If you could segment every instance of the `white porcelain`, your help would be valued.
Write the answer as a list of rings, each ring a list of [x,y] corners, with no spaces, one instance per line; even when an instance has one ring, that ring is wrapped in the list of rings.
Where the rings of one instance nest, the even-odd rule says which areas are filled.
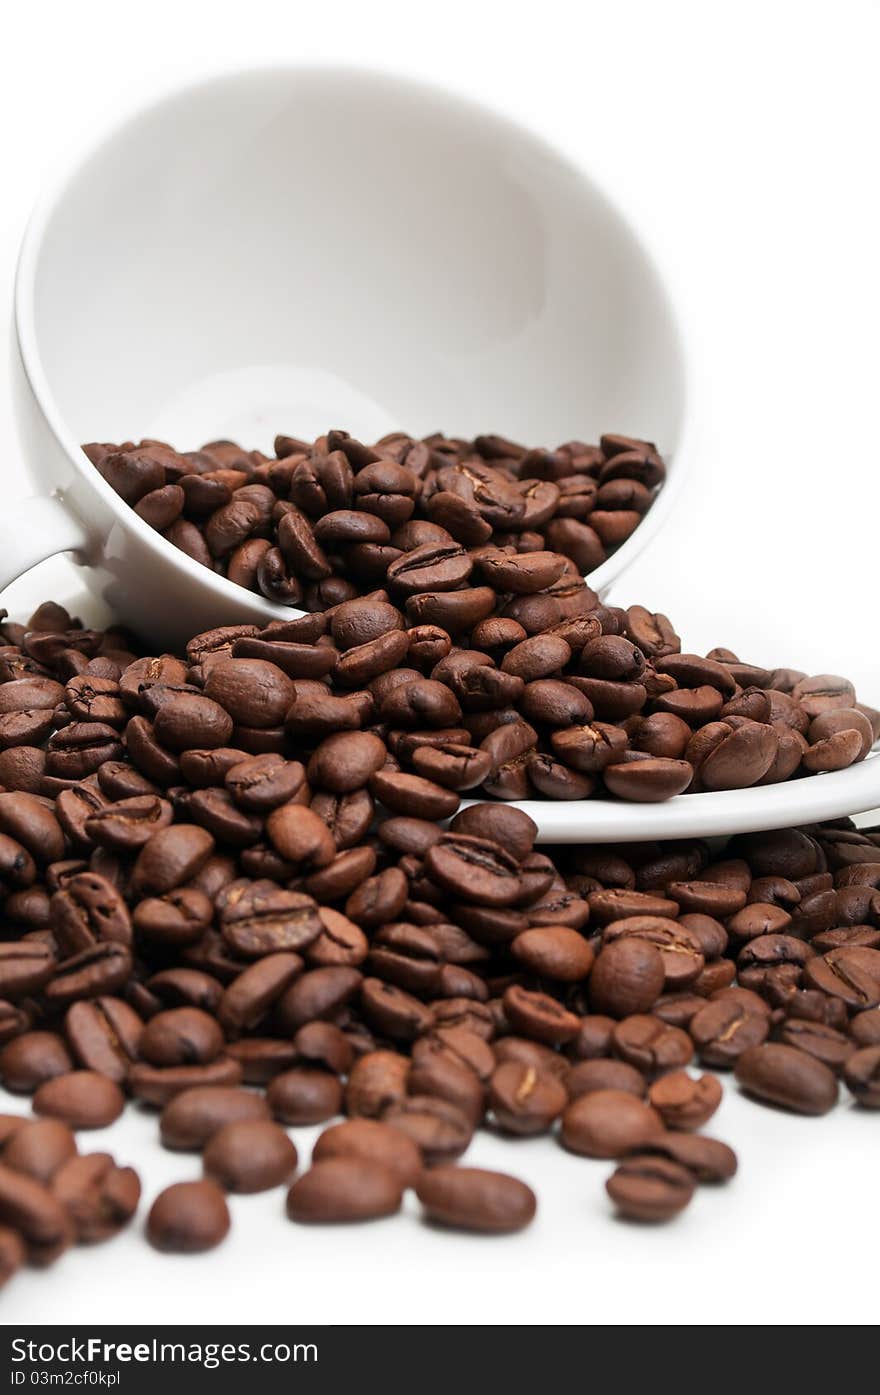
[[[533,135],[480,107],[431,88],[369,72],[283,67],[214,77],[176,91],[126,119],[66,166],[41,200],[24,237],[16,289],[18,405],[28,465],[41,497],[5,511],[0,523],[0,588],[42,558],[67,550],[86,566],[85,585],[125,622],[169,647],[214,624],[282,618],[292,613],[217,577],[166,543],[117,498],[79,450],[81,441],[158,436],[185,448],[225,435],[268,450],[276,429],[310,436],[335,425],[372,439],[391,428],[469,434],[486,429],[545,444],[617,430],[654,439],[670,462],[668,484],[636,533],[589,580],[603,592],[662,527],[681,487],[685,463],[685,368],[679,325],[644,246],[591,181]]]
[[[880,749],[859,764],[842,771],[811,776],[766,787],[683,795],[655,804],[595,799],[580,801],[520,801],[517,806],[533,818],[540,828],[538,841],[545,843],[608,843],[687,838],[703,838],[802,825],[874,811],[880,824]]]

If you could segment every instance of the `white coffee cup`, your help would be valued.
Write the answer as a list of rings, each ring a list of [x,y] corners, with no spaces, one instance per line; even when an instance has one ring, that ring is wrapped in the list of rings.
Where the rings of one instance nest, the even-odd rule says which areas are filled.
[[[67,164],[40,201],[24,238],[16,286],[17,400],[27,462],[39,493],[0,518],[0,588],[51,554],[69,552],[85,566],[85,584],[120,619],[161,645],[174,646],[213,624],[263,622],[296,614],[213,574],[167,543],[114,494],[79,448],[83,441],[159,437],[185,450],[221,436],[270,451],[275,431],[312,437],[334,425],[371,440],[389,430],[503,433],[535,445],[619,431],[655,440],[669,462],[669,479],[643,524],[589,579],[603,592],[662,527],[681,487],[685,468],[685,368],[680,329],[666,292],[643,245],[594,184],[533,135],[483,108],[430,87],[362,71],[281,66],[201,80],[136,112]]]

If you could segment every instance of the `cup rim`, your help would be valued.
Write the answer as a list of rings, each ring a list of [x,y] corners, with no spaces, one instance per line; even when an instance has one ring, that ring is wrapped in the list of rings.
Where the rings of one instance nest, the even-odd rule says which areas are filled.
[[[15,272],[13,304],[16,341],[24,376],[46,425],[76,471],[125,527],[130,527],[160,566],[172,563],[182,568],[183,574],[212,591],[218,600],[241,605],[245,598],[270,621],[294,619],[306,613],[298,607],[282,606],[203,566],[168,542],[115,493],[89,460],[68,429],[43,364],[34,314],[37,265],[48,225],[60,201],[89,161],[108,143],[121,135],[129,125],[169,104],[224,83],[282,75],[357,79],[418,94],[509,130],[514,137],[527,140],[570,170],[629,236],[652,279],[657,296],[665,310],[679,359],[681,376],[681,424],[672,468],[643,521],[606,561],[585,577],[589,587],[602,594],[658,534],[680,495],[690,464],[692,370],[680,310],[648,244],[621,207],[581,164],[560,151],[551,140],[497,107],[440,83],[414,78],[381,66],[316,61],[262,62],[206,68],[188,79],[143,85],[139,93],[109,120],[96,118],[88,132],[55,158],[26,223]]]

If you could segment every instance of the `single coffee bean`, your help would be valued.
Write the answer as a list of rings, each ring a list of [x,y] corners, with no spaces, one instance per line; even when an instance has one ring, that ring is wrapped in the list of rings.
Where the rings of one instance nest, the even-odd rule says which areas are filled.
[[[313,1149],[313,1163],[335,1157],[349,1157],[376,1164],[392,1172],[402,1188],[414,1186],[423,1172],[423,1163],[420,1149],[410,1137],[388,1123],[368,1118],[353,1118],[328,1128],[319,1137]]]
[[[89,1070],[76,1070],[44,1082],[33,1095],[34,1113],[60,1120],[73,1129],[105,1128],[121,1116],[124,1106],[124,1097],[118,1085],[111,1079]]]
[[[607,1089],[582,1095],[571,1102],[563,1112],[561,1142],[570,1151],[593,1157],[616,1158],[638,1151],[654,1137],[663,1131],[663,1122],[659,1113],[649,1104],[626,1091]]]
[[[662,991],[666,979],[662,956],[653,944],[630,937],[623,937],[604,946],[598,956],[590,976],[589,987],[591,1005],[598,1013],[620,1018],[649,1011]]]
[[[600,1090],[624,1091],[642,1099],[647,1093],[645,1078],[634,1066],[622,1061],[601,1059],[586,1059],[577,1062],[566,1070],[563,1080],[569,1099],[573,1100],[583,1095]]]
[[[580,1024],[579,1018],[547,994],[527,990],[514,984],[506,990],[503,997],[503,1006],[506,1017],[515,1031],[546,1045],[558,1045],[569,1041],[577,1034]]]
[[[159,1194],[149,1212],[146,1228],[147,1238],[156,1249],[170,1253],[199,1253],[216,1247],[225,1237],[230,1227],[230,1217],[223,1191],[213,1180],[174,1183]]]
[[[25,1033],[9,1042],[0,1052],[0,1077],[5,1088],[13,1092],[32,1093],[45,1081],[73,1070],[73,1062],[62,1037],[52,1032],[35,1031]]]
[[[804,967],[804,977],[807,985],[842,1000],[851,1011],[859,1011],[877,1006],[880,1002],[880,950],[857,946],[853,947],[846,946],[810,960]]]
[[[594,952],[586,940],[577,932],[565,926],[533,927],[516,937],[511,945],[512,954],[528,969],[540,976],[563,982],[578,982],[588,977],[594,961]]]
[[[568,1103],[568,1090],[557,1075],[540,1072],[533,1067],[511,1061],[498,1066],[491,1078],[488,1089],[488,1103],[499,1126],[504,1132],[526,1136],[546,1132]]]
[[[266,1099],[273,1116],[284,1124],[303,1125],[321,1123],[341,1112],[343,1100],[343,1087],[338,1077],[325,1070],[298,1066],[274,1076],[268,1087]]]
[[[267,1120],[270,1114],[269,1107],[262,1096],[238,1088],[206,1085],[193,1087],[175,1095],[164,1107],[160,1120],[160,1133],[163,1146],[179,1150],[200,1151],[221,1126],[240,1120]]]
[[[117,1166],[110,1154],[100,1152],[82,1156],[71,1156],[53,1173],[50,1190],[70,1218],[78,1243],[85,1244],[106,1240],[119,1232],[133,1217],[139,1204],[141,1189],[139,1178],[133,1168]]]
[[[852,1041],[843,1033],[821,1021],[815,1021],[791,1016],[779,1028],[778,1037],[784,1044],[795,1047],[823,1063],[836,1072],[841,1070],[854,1049]]]
[[[436,1096],[410,1095],[386,1107],[383,1119],[415,1142],[428,1166],[453,1160],[462,1154],[469,1146],[473,1133],[473,1124],[462,1110],[447,1100]]]
[[[280,1126],[265,1120],[242,1119],[225,1124],[213,1134],[205,1147],[203,1162],[205,1174],[229,1192],[252,1193],[287,1184],[295,1173],[298,1159],[295,1145]]]
[[[45,1185],[34,1178],[0,1163],[0,1225],[12,1227],[24,1241],[29,1262],[42,1267],[55,1261],[73,1241],[73,1229],[63,1208]]]
[[[93,999],[75,1002],[68,1008],[64,1021],[65,1035],[77,1062],[87,1070],[96,1072],[121,1085],[126,1081],[130,1069],[136,1061],[143,1024],[137,1013],[125,1002],[117,998],[100,996]]]
[[[167,1010],[152,1017],[140,1036],[137,1049],[142,1059],[157,1067],[204,1064],[217,1058],[224,1046],[224,1035],[216,1020],[207,1013],[197,1008],[182,1007]]]
[[[302,972],[302,960],[295,953],[284,952],[267,954],[240,972],[223,992],[217,1011],[220,1024],[228,1036],[234,1036],[256,1027],[276,1002],[286,1003],[287,991]],[[293,1027],[301,1025],[296,1012],[288,1010],[287,1015]],[[314,973],[333,973],[331,969]],[[308,1020],[309,1014],[305,1013],[303,1020]],[[299,979],[300,988],[305,980]]]
[[[617,1022],[612,1035],[612,1048],[615,1054],[651,1078],[687,1064],[693,1055],[693,1044],[687,1032],[663,1022],[651,1015],[637,1014]]]
[[[659,1113],[667,1129],[692,1130],[702,1127],[716,1111],[722,1100],[722,1087],[717,1078],[706,1073],[695,1079],[684,1071],[674,1071],[654,1082],[648,1092],[649,1102]]]
[[[837,1101],[838,1089],[836,1078],[830,1069],[819,1060],[789,1045],[772,1042],[748,1048],[738,1059],[735,1070],[737,1081],[747,1093],[761,1101],[802,1113],[815,1115],[827,1113]]]
[[[769,1034],[770,1026],[766,1012],[749,1001],[745,1004],[738,999],[721,998],[707,1004],[691,1018],[688,1029],[702,1062],[715,1068],[731,1068],[745,1051],[761,1045]]]
[[[663,1222],[679,1214],[691,1201],[695,1188],[693,1177],[686,1168],[668,1159],[647,1154],[631,1157],[620,1163],[606,1183],[606,1189],[620,1214],[627,1219],[650,1222]]]
[[[389,1168],[363,1157],[339,1155],[324,1158],[316,1163],[292,1185],[287,1197],[287,1214],[290,1219],[303,1223],[344,1223],[376,1219],[396,1213],[401,1207],[402,1187],[395,1173]]]
[[[177,888],[196,874],[213,851],[215,844],[211,834],[196,825],[182,823],[162,829],[152,834],[138,855],[132,874],[132,889],[139,895],[162,895]]]
[[[699,1182],[715,1184],[728,1181],[735,1175],[738,1165],[736,1156],[732,1149],[720,1141],[695,1133],[673,1131],[662,1133],[645,1144],[645,1151],[667,1157],[688,1169]]]
[[[110,995],[120,988],[129,977],[132,966],[132,954],[126,946],[112,941],[107,941],[82,950],[63,960],[55,966],[51,980],[43,990],[45,999],[54,1008],[64,1008],[80,999]]]
[[[67,1125],[55,1119],[48,1118],[27,1122],[6,1144],[3,1150],[3,1163],[7,1166],[33,1177],[37,1180],[48,1185],[59,1167],[77,1152],[76,1140]]]
[[[160,1068],[138,1063],[130,1068],[126,1083],[132,1096],[154,1107],[161,1109],[177,1096],[194,1088],[230,1088],[240,1085],[243,1079],[243,1069],[240,1063],[229,1055],[224,1055],[207,1065],[166,1067]]]
[[[880,1007],[857,1013],[851,1020],[849,1029],[851,1037],[860,1046],[869,1046],[880,1045]]]
[[[880,1045],[862,1047],[848,1057],[843,1071],[845,1084],[859,1104],[866,1108],[875,1109],[880,1108]]]
[[[33,941],[0,942],[0,998],[16,1000],[42,989],[52,976],[55,968],[55,957],[49,945]]]
[[[0,1225],[0,1287],[1,1289],[26,1261],[26,1251],[22,1240],[18,1232],[5,1225]]]
[[[470,1231],[501,1234],[518,1231],[530,1223],[536,1213],[537,1201],[533,1192],[526,1184],[509,1175],[482,1169],[446,1165],[432,1168],[423,1173],[416,1190],[428,1220],[439,1225]]]

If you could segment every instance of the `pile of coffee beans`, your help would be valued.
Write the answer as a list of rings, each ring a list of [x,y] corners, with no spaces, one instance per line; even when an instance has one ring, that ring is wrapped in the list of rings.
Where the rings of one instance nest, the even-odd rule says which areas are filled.
[[[758,1101],[811,1115],[833,1108],[841,1079],[861,1107],[880,1108],[880,833],[841,823],[733,838],[721,855],[704,842],[536,849],[536,827],[523,811],[502,802],[454,810],[424,796],[447,787],[388,764],[387,726],[374,716],[375,686],[347,698],[297,681],[259,646],[321,656],[332,646],[218,630],[192,639],[186,658],[138,656],[124,632],[85,630],[59,606],[46,604],[24,625],[4,624],[0,652],[0,1079],[7,1090],[31,1095],[35,1118],[0,1117],[0,1277],[117,1233],[137,1212],[139,1178],[107,1153],[80,1153],[76,1133],[113,1124],[128,1103],[156,1111],[163,1146],[203,1155],[204,1180],[175,1183],[152,1202],[146,1234],[163,1251],[200,1251],[220,1242],[231,1226],[227,1195],[287,1187],[286,1215],[299,1224],[364,1220],[395,1213],[411,1188],[431,1223],[485,1232],[513,1232],[532,1220],[536,1197],[516,1178],[459,1164],[479,1126],[515,1137],[552,1133],[570,1153],[619,1163],[606,1186],[623,1216],[657,1222],[681,1212],[699,1184],[727,1181],[737,1164],[729,1146],[700,1132],[722,1099],[718,1071],[733,1071],[741,1089]],[[287,1129],[327,1123],[303,1172]],[[840,711],[827,684],[799,700],[819,703],[811,720]],[[431,702],[413,704],[394,731],[417,733]],[[387,689],[389,696],[431,683],[417,673]],[[232,652],[245,640],[258,655]]]
[[[456,813],[462,793],[502,799],[582,800],[598,794],[630,801],[660,801],[681,793],[757,786],[846,767],[866,757],[880,731],[880,713],[858,702],[851,682],[839,676],[751,666],[723,647],[703,656],[685,652],[668,618],[640,606],[606,607],[580,577],[571,577],[571,603],[526,589],[539,578],[530,565],[552,554],[496,556],[506,586],[526,568],[521,590],[505,616],[490,614],[498,598],[492,587],[418,594],[400,611],[386,589],[287,621],[222,627],[192,638],[184,658],[165,654],[133,660],[130,639],[123,637],[125,663],[90,665],[102,638],[59,619],[55,632],[27,635],[7,626],[7,638],[20,638],[23,652],[0,659],[7,684],[0,702],[0,760],[0,784],[27,762],[34,782],[87,775],[125,751],[146,779],[161,789],[185,785],[193,819],[215,833],[232,799],[228,781],[250,779],[290,756],[298,762],[286,771],[288,798],[299,780],[301,802],[337,800],[371,815],[374,800],[394,813],[439,820]],[[246,755],[261,760],[250,772],[230,772]],[[238,816],[242,844],[251,841],[243,814]],[[483,589],[486,609],[473,604]]]
[[[549,552],[569,559],[575,576],[592,572],[637,528],[665,477],[666,468],[653,443],[616,435],[603,436],[598,446],[572,440],[552,450],[528,448],[492,434],[468,441],[435,434],[419,441],[399,431],[370,446],[337,429],[309,443],[286,436],[276,437],[274,459],[230,441],[212,441],[196,451],[180,452],[162,441],[86,444],[84,451],[113,489],[149,524],[196,561],[280,604],[321,610],[380,586],[390,585],[401,597],[414,598],[422,592],[476,591],[462,603],[483,609],[486,589],[507,590],[490,564],[498,550],[531,559],[547,585],[560,584],[561,570],[547,560]]]

